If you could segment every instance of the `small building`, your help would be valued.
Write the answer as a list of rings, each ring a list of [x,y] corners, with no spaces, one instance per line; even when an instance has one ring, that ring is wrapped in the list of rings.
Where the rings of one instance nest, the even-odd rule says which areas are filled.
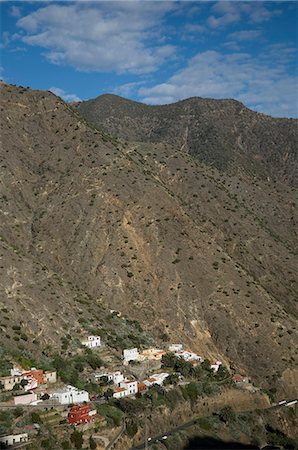
[[[118,399],[126,396],[129,395],[129,392],[127,388],[119,387],[115,389],[113,393],[113,397]]]
[[[32,392],[26,394],[15,396],[14,399],[14,404],[17,405],[28,405],[32,403],[37,401],[37,397],[36,393]]]
[[[148,387],[152,386],[155,384],[159,384],[157,385],[162,386],[164,381],[169,375],[168,373],[158,373],[151,375],[148,379],[144,380],[144,384]]]
[[[71,409],[68,414],[67,419],[69,424],[78,425],[78,424],[87,423],[91,421],[92,420],[93,412],[93,410],[91,415],[91,411],[89,409],[89,405],[87,404],[83,404],[85,405],[73,405]]]
[[[28,442],[28,433],[21,433],[23,434],[18,434],[2,436],[0,438],[0,448],[4,448],[16,445],[21,443]]]
[[[126,380],[121,382],[120,383],[119,387],[122,388],[128,389],[128,395],[133,395],[137,393],[138,391],[138,385],[137,381],[130,380]]]
[[[233,379],[233,380],[236,384],[243,383],[249,383],[249,378],[241,375],[239,374],[235,374],[232,379]]]
[[[8,376],[0,377],[0,382],[3,386],[3,390],[8,391],[12,390],[16,384],[20,383],[21,379],[22,379],[21,376],[17,375],[12,375]]]
[[[87,391],[81,390],[78,389],[70,385],[69,385],[64,388],[62,388],[53,393],[51,397],[53,400],[57,400],[60,404],[64,404],[65,405],[78,403],[89,402],[89,395]]]
[[[90,335],[85,339],[81,341],[81,344],[89,348],[93,348],[100,347],[101,345],[101,337],[99,336]]]
[[[124,381],[124,377],[122,373],[119,371],[115,371],[117,372],[111,372],[107,374],[108,380],[108,381],[112,381],[114,384],[118,384]]]
[[[161,386],[162,385],[163,385],[164,380],[170,375],[167,373],[155,373],[157,374],[153,374],[152,377],[153,378],[156,380],[155,384],[157,384]]]
[[[133,348],[131,349],[124,349],[123,352],[123,358],[125,363],[127,363],[130,361],[134,361],[139,359],[139,353],[137,348]]]
[[[222,362],[220,361],[214,361],[210,366],[210,367],[215,373],[218,372],[219,368],[222,364]]]
[[[185,361],[190,362],[202,362],[203,360],[204,359],[200,356],[192,352],[188,351],[181,351],[183,352],[178,352],[177,355],[178,356],[184,359]]]
[[[150,348],[142,351],[141,356],[142,357],[145,359],[154,360],[161,360],[162,356],[166,354],[167,353],[163,350],[155,348]]]
[[[108,381],[108,382],[112,382],[115,384],[119,384],[122,380],[123,382],[124,378],[123,374],[119,371],[114,371],[116,372],[103,372],[95,373],[93,374],[93,378],[96,382],[100,381],[101,378],[106,377]]]
[[[174,353],[183,351],[183,345],[181,344],[170,344],[168,348],[170,352],[174,352]]]
[[[154,385],[155,384],[157,384],[157,380],[153,377],[149,377],[148,379],[145,379],[143,383],[148,387],[150,387]]]

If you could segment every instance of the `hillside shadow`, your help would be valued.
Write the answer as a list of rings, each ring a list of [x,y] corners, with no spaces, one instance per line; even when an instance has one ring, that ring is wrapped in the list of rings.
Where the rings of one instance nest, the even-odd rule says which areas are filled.
[[[188,444],[184,448],[183,450],[259,450],[259,447],[254,445],[249,445],[232,442],[226,442],[212,438],[207,437],[203,438],[198,437],[190,440]]]

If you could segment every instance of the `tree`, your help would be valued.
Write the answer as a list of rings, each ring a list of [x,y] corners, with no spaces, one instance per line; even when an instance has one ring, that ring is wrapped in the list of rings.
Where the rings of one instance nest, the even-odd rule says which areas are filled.
[[[23,415],[24,411],[22,407],[18,406],[19,407],[16,407],[13,413],[14,417],[18,418],[19,417]]]
[[[108,388],[106,392],[105,391],[104,396],[107,400],[108,399],[113,397],[113,389],[109,388]]]
[[[211,367],[210,361],[207,359],[206,359],[202,362],[201,367],[202,369],[207,371],[211,371],[212,370]]]
[[[168,353],[164,355],[163,355],[161,360],[161,364],[163,368],[174,368],[177,360],[178,359],[175,355],[174,353]]]
[[[105,386],[109,384],[109,381],[107,376],[101,376],[100,379],[100,385]]]
[[[215,373],[215,378],[218,380],[223,380],[229,377],[230,375],[226,367],[222,365],[221,365],[218,370],[216,374]]]
[[[199,390],[197,384],[194,382],[190,382],[185,386],[184,390],[186,394],[186,395],[193,404],[197,399],[199,394]]]
[[[220,420],[224,422],[225,423],[230,423],[236,419],[236,415],[233,409],[229,406],[226,406],[220,410],[219,415]]]
[[[90,436],[89,441],[89,446],[91,450],[96,450],[97,446],[95,441],[92,436]]]
[[[83,436],[82,432],[75,430],[71,435],[70,437],[71,441],[74,445],[77,450],[80,450],[82,448],[83,442]]]
[[[47,400],[51,397],[50,396],[48,393],[45,393],[41,396],[41,400],[44,400],[42,401]]]
[[[179,375],[176,373],[172,374],[171,374],[166,377],[163,384],[166,385],[176,385],[178,383],[179,379]]]

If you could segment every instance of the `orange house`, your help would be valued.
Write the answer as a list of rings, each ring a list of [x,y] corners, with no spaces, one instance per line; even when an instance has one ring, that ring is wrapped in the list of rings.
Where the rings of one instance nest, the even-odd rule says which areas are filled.
[[[90,406],[84,404],[82,405],[73,405],[69,413],[68,414],[68,419],[67,419],[69,424],[74,424],[74,425],[83,423],[87,423],[91,421],[92,417],[90,416],[89,407]]]
[[[44,384],[44,379],[43,370],[39,369],[32,369],[28,371],[22,373],[22,378],[25,377],[30,377],[34,378],[37,382],[39,384]]]

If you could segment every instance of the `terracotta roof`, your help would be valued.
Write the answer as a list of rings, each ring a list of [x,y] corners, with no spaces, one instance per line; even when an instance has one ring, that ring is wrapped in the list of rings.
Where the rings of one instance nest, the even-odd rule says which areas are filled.
[[[233,380],[237,382],[239,382],[243,381],[244,377],[238,374],[236,374],[233,376]]]
[[[118,392],[122,392],[128,390],[125,388],[116,388],[114,391],[114,393]]]

